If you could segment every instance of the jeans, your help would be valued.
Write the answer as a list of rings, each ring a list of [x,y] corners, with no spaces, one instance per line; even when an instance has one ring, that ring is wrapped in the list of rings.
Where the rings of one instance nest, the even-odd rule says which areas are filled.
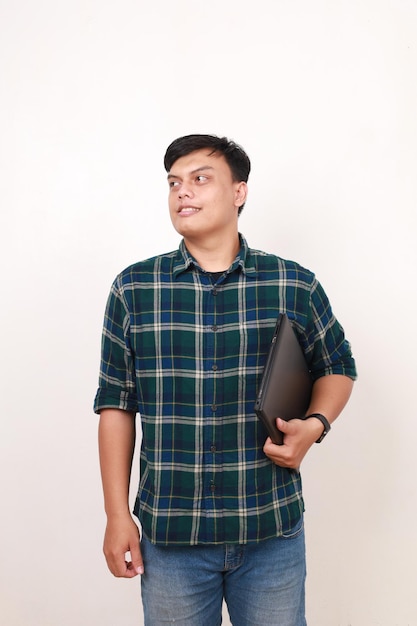
[[[142,598],[144,611],[145,626],[159,626],[170,624],[181,626],[220,626],[222,619],[222,604],[225,599],[232,624],[236,626],[306,626],[305,613],[305,579],[306,573],[304,531],[302,518],[291,533],[285,536],[266,540],[256,544],[238,545],[233,544],[201,546],[164,547],[152,545],[145,535],[142,539],[142,552],[144,560],[145,572],[141,579]]]

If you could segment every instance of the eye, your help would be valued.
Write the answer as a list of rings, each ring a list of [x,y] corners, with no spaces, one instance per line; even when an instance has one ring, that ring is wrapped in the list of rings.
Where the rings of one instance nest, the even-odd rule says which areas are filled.
[[[205,182],[207,181],[207,177],[203,175],[200,175],[196,177],[197,182]]]
[[[178,186],[179,185],[179,181],[176,181],[173,180],[169,181],[169,188],[173,188]]]

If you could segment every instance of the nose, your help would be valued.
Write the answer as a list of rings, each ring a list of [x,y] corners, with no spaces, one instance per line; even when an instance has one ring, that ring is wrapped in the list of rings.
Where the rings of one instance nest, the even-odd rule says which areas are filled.
[[[191,198],[193,194],[191,188],[187,183],[183,182],[182,182],[178,189],[178,195],[179,199],[182,199],[186,197]]]

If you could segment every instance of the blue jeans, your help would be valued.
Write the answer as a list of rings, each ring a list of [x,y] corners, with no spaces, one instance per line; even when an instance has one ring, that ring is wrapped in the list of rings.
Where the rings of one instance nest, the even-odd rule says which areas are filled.
[[[256,544],[238,545],[167,547],[154,546],[145,536],[141,539],[145,570],[141,583],[145,626],[160,626],[174,623],[178,626],[220,626],[222,619],[222,604],[225,599],[232,624],[236,626],[306,626],[305,613],[305,582],[306,570],[303,520],[301,519],[291,533],[283,537],[270,539]]]

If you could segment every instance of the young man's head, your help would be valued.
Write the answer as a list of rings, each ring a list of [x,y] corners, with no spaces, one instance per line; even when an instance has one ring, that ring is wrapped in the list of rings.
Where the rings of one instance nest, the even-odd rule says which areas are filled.
[[[238,240],[238,217],[247,198],[247,179],[250,167],[248,158],[241,148],[228,140],[206,135],[193,135],[177,139],[168,147],[164,162],[168,174],[169,196],[168,200],[171,220],[174,227],[183,237],[190,251],[192,246],[201,250],[219,246],[223,248],[231,241],[236,248]]]
[[[222,155],[230,169],[233,182],[247,182],[249,175],[251,166],[249,158],[245,152],[239,145],[225,137],[218,137],[213,135],[197,134],[191,134],[177,139],[172,142],[167,149],[164,159],[164,167],[169,174],[172,167],[177,160],[195,151],[206,150],[209,155],[215,154]],[[244,202],[239,208],[238,212],[239,216],[244,207]]]

